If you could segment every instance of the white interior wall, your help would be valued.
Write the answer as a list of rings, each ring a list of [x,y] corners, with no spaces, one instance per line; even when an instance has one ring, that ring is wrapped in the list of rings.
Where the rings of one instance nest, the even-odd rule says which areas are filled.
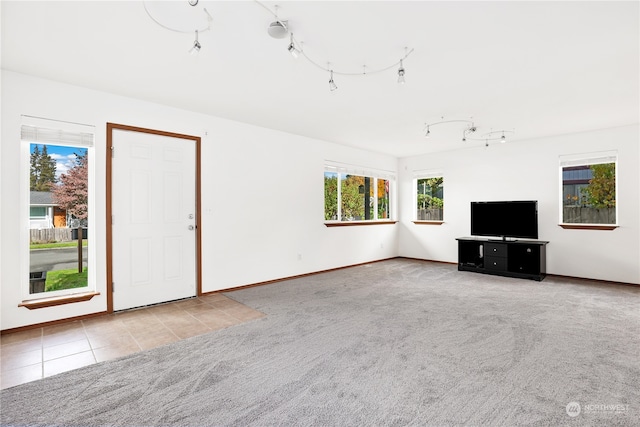
[[[1,172],[1,190],[0,255],[4,269],[0,273],[1,330],[106,311],[106,270],[104,261],[95,264],[99,296],[85,302],[33,310],[17,307],[21,300],[20,291],[25,282],[20,276],[18,266],[25,261],[17,250],[21,227],[28,227],[28,218],[21,218],[19,206],[21,188],[17,181],[20,153],[20,127],[22,114],[96,126],[96,219],[96,228],[105,230],[105,185],[106,123],[110,122],[192,135],[202,136],[202,250],[203,292],[207,292],[397,256],[397,225],[326,228],[323,222],[323,168],[325,159],[395,171],[398,160],[393,157],[150,103],[2,70],[2,125],[0,150]],[[106,240],[96,232],[90,243],[96,245],[98,261],[106,258]]]
[[[105,311],[105,263],[95,265],[100,296],[87,302],[33,310],[19,308],[21,279],[17,267],[22,261],[16,249],[23,220],[19,214],[20,189],[17,182],[21,114],[96,125],[96,228],[105,229],[105,157],[106,121],[202,136],[202,205],[203,291],[206,292],[397,256],[457,262],[456,237],[469,235],[469,201],[478,200],[534,199],[539,201],[540,239],[550,241],[547,252],[547,273],[640,284],[640,176],[639,127],[633,126],[478,148],[401,159],[326,142],[23,75],[2,70],[0,163],[1,167],[0,252],[3,267],[0,273],[0,330]],[[613,231],[565,230],[558,226],[559,173],[558,155],[619,150],[619,228]],[[323,163],[326,159],[386,170],[398,170],[398,225],[326,228],[323,223]],[[445,176],[445,224],[438,226],[413,225],[413,170],[440,170]],[[106,258],[105,240],[94,237],[99,261]]]
[[[640,177],[639,126],[631,126],[525,141],[471,148],[410,158],[399,159],[399,187],[400,215],[399,256],[403,256],[457,263],[457,238],[470,235],[470,202],[490,200],[538,200],[539,218],[539,239],[549,241],[547,248],[547,273],[561,275],[640,284],[640,212],[639,201]],[[618,150],[618,211],[620,227],[612,231],[563,229],[559,225],[559,207],[560,189],[559,156],[573,154],[607,151]],[[444,176],[444,225],[414,225],[414,202],[413,171],[440,170]]]

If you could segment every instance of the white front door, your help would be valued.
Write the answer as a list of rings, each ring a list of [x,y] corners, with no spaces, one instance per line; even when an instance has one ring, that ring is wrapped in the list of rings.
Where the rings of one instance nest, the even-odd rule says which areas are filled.
[[[196,253],[196,142],[192,140],[114,128],[112,139],[112,257],[113,307],[115,311],[189,297],[196,295],[197,260]]]

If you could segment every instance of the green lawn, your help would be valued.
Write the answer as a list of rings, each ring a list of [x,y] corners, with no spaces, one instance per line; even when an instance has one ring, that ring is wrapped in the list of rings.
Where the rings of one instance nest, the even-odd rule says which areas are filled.
[[[71,242],[67,242],[45,243],[34,243],[30,244],[30,249],[45,249],[56,248],[73,247],[77,247],[77,241],[72,241]],[[85,248],[88,244],[88,240],[83,238],[82,244]]]
[[[78,269],[58,270],[47,272],[45,287],[45,292],[48,291],[85,287],[88,285],[87,272],[87,268],[85,267],[82,273],[78,273]]]

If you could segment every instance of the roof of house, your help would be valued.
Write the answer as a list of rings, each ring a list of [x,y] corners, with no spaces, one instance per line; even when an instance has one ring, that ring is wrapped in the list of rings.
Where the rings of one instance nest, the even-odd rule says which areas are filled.
[[[53,206],[57,205],[53,200],[52,192],[38,191],[30,191],[30,205],[46,205]]]

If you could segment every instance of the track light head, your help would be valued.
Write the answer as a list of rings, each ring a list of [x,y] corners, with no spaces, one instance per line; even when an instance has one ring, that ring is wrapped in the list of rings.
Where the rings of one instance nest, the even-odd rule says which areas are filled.
[[[293,33],[291,33],[290,36],[290,43],[288,47],[288,50],[291,55],[295,58],[297,59],[299,57],[299,53],[302,52],[297,48],[296,48],[293,36]]]
[[[289,45],[288,48],[289,53],[295,58],[298,58],[298,51],[295,47],[293,43]]]
[[[405,76],[405,70],[402,63],[402,59],[400,62],[400,66],[398,70],[398,80],[397,80],[399,84],[405,84],[405,79],[404,74]]]
[[[430,138],[430,129],[428,125],[427,128],[425,135],[425,138]]]
[[[201,44],[196,40],[193,45],[191,49],[189,51],[192,55],[196,55],[201,49]]]
[[[503,131],[501,138],[500,136],[500,141],[501,143],[505,143],[506,142],[506,138],[504,133]]]
[[[201,44],[199,43],[198,36],[198,30],[196,30],[195,33],[195,39],[193,45],[189,51],[190,54],[194,55],[198,54],[201,48]]]
[[[338,89],[338,88],[333,79],[333,70],[330,71],[330,76],[329,85],[330,91],[334,91]]]

